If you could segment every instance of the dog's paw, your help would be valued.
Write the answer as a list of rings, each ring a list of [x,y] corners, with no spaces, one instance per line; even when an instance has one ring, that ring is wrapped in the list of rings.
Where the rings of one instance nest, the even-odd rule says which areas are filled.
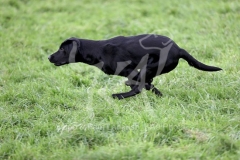
[[[125,85],[128,86],[132,85],[131,84],[131,83],[128,79],[126,82],[125,80]]]
[[[115,99],[119,99],[120,100],[125,98],[121,95],[123,94],[112,94],[112,97]]]
[[[160,97],[164,95],[158,90],[158,89],[154,87],[153,89],[152,87],[152,92],[158,96],[160,96]]]

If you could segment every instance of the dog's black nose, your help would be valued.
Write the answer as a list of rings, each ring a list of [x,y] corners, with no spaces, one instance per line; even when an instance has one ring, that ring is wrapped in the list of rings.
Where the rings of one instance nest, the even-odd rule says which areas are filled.
[[[53,58],[53,57],[51,54],[48,58],[50,62]]]

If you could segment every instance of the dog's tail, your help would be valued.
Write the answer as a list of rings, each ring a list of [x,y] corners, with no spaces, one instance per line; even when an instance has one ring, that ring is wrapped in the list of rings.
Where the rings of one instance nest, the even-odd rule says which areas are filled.
[[[180,58],[182,58],[187,61],[190,66],[192,66],[197,69],[204,71],[219,71],[223,69],[217,67],[211,66],[206,65],[200,62],[190,55],[186,50],[182,49],[180,49]]]

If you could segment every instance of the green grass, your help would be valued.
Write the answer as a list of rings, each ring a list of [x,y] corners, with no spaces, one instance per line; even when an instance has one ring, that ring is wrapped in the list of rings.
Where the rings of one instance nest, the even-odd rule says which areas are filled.
[[[214,0],[210,1],[186,0],[159,1],[151,0],[147,1],[139,0],[128,1],[94,0],[71,1],[65,0],[34,1],[26,0],[1,0],[0,11],[0,135],[0,159],[135,159],[239,159],[240,155],[240,55],[240,3],[236,0]],[[180,46],[187,50],[200,61],[223,68],[223,71],[212,73],[199,71],[188,66],[186,62],[182,60],[176,69],[168,74],[160,76],[154,79],[155,86],[161,90],[164,96],[160,98],[151,93],[144,90],[141,94],[131,98],[119,101],[111,98],[111,94],[130,90],[124,84],[125,78],[114,76],[108,76],[96,68],[83,64],[73,64],[60,67],[56,67],[48,62],[47,57],[56,50],[62,41],[73,36],[88,39],[104,39],[119,35],[134,35],[144,33],[154,33],[169,36]]]

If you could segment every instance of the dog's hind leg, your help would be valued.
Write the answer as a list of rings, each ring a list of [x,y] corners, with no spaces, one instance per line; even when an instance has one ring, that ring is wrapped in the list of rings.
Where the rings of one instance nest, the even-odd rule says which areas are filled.
[[[126,84],[126,85],[131,87],[131,91],[123,93],[113,94],[112,95],[113,99],[114,98],[122,99],[134,96],[140,93],[142,88],[141,89],[139,85],[132,85]],[[158,96],[162,96],[162,93],[152,84],[150,83],[146,83],[148,84],[144,84],[146,85],[144,86],[146,90],[150,90],[155,94]]]
[[[126,84],[126,85],[131,87],[131,91],[123,93],[114,94],[112,95],[114,99],[115,98],[122,99],[137,95],[138,94],[140,93],[142,89],[141,86],[137,85],[130,84]],[[150,90],[155,94],[158,96],[162,96],[162,94],[154,85],[150,83],[146,83],[144,87],[146,90]]]
[[[145,87],[146,90],[151,90],[152,92],[158,96],[162,96],[162,93],[152,84],[149,84],[145,85]]]
[[[142,88],[145,88],[146,90],[150,90],[155,94],[158,96],[162,96],[162,93],[152,84],[151,84],[153,80],[154,79],[146,80],[146,83],[143,85],[139,84],[142,83],[134,80],[132,80],[128,79],[125,83],[125,85],[129,86],[131,87],[131,91],[123,93],[113,94],[112,97],[115,98],[122,99],[137,95],[138,94],[141,92]],[[136,76],[139,77],[139,74]]]
[[[131,91],[123,93],[113,94],[112,95],[113,99],[114,98],[122,99],[134,96],[140,93],[142,91],[140,90],[139,90],[137,85],[135,85],[132,89]]]
[[[152,69],[152,66],[148,64],[148,65],[143,66],[140,72],[133,72],[135,76],[130,76],[128,77],[128,81],[125,82],[126,85],[131,87],[131,91],[123,93],[114,94],[112,95],[114,99],[115,98],[122,99],[137,95],[138,94],[142,91],[143,87],[144,88],[147,90],[152,90],[152,92],[159,96],[162,96],[162,93],[156,88],[151,84],[155,75],[154,73],[156,72],[155,69]]]
[[[162,93],[152,84],[151,84],[153,80],[154,79],[150,79],[150,81],[149,81],[145,84],[145,88],[146,90],[150,90],[155,94],[158,96],[162,96]]]
[[[141,79],[140,76],[141,74],[138,72],[136,72],[136,75],[132,78],[127,77],[129,78],[128,81],[125,82],[126,85],[131,87],[131,91],[123,93],[113,94],[112,97],[115,98],[122,99],[137,95],[138,94],[141,92],[142,88],[144,88],[144,86],[143,85],[139,85],[141,84],[139,80]]]

